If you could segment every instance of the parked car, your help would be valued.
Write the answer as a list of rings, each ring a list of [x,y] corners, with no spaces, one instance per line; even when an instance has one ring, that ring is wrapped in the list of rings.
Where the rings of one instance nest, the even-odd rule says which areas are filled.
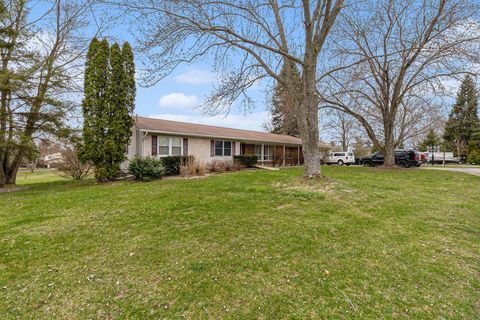
[[[401,167],[406,167],[404,168],[413,167],[418,167],[423,163],[418,152],[414,150],[395,150],[395,164]],[[383,154],[380,152],[375,153],[375,154],[363,157],[360,160],[360,164],[366,166],[370,166],[383,165],[384,161]]]
[[[353,153],[351,152],[332,152],[324,159],[323,163],[327,164],[328,165],[333,164],[337,164],[340,166],[346,165],[349,166],[355,163],[355,158]]]

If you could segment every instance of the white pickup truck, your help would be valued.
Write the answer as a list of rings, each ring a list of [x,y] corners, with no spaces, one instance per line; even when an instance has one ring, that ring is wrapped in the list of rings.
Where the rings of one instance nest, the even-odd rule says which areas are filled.
[[[429,163],[444,163],[442,162],[449,163],[461,163],[461,158],[459,157],[454,157],[454,156],[453,152],[425,152],[425,158],[428,164]]]

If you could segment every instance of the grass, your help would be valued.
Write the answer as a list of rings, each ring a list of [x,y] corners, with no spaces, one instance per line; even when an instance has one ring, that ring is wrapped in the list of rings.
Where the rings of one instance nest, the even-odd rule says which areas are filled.
[[[387,170],[357,167],[324,167],[328,180],[322,183],[300,180],[301,168],[276,171],[245,171],[192,180],[166,180],[147,183],[123,182],[97,185],[92,180],[79,182],[59,181],[36,184],[25,190],[0,195],[0,313],[3,319],[114,319],[179,319],[474,319],[480,317],[480,178],[466,174],[425,170]]]
[[[64,181],[69,180],[61,175],[56,169],[36,169],[33,173],[29,170],[24,169],[19,171],[17,175],[17,185],[30,185],[34,184],[51,182]]]
[[[446,167],[459,168],[480,168],[480,165],[475,165],[465,164],[459,165],[461,164],[446,164]],[[434,164],[436,165],[432,167],[440,166],[438,167],[442,167],[442,164]],[[429,167],[432,165],[425,165]]]

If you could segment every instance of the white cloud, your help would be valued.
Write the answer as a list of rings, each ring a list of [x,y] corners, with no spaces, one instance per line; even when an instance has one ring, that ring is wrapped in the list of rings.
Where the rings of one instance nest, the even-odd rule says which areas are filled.
[[[177,83],[193,85],[209,84],[215,81],[215,77],[214,74],[208,71],[200,69],[191,69],[174,77],[174,79]]]
[[[262,126],[269,116],[268,112],[263,111],[261,112],[256,112],[244,114],[230,114],[226,116],[222,115],[212,116],[204,116],[198,113],[190,114],[162,114],[150,115],[149,117],[164,119],[169,120],[202,124],[249,130],[265,131]]]
[[[176,108],[193,109],[198,104],[198,100],[197,96],[193,95],[187,95],[183,93],[175,92],[161,97],[159,101],[159,106],[165,108]]]

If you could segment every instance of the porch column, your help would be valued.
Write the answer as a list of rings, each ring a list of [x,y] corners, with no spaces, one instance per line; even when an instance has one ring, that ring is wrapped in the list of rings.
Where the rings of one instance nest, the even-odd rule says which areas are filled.
[[[283,166],[285,166],[286,162],[286,148],[284,144],[283,146]]]
[[[300,165],[300,146],[298,146],[297,149],[298,150],[297,165]]]
[[[262,144],[261,147],[261,163],[263,167],[264,164],[264,144]]]

